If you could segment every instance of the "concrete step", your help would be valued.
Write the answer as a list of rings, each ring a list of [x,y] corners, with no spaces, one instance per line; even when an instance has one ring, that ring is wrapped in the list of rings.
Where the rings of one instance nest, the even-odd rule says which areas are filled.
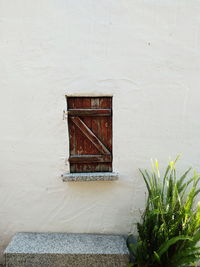
[[[8,267],[125,267],[129,260],[129,254],[126,245],[126,237],[121,235],[86,234],[77,234],[55,233],[17,233],[13,238],[4,253],[5,257],[5,266]]]

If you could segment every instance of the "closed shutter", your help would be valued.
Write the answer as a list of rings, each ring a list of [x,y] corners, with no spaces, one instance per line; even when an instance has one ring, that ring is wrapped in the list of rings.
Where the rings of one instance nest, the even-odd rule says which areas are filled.
[[[70,154],[69,158],[70,166],[70,173],[91,172],[112,172],[112,97],[67,97],[68,115],[68,122],[70,149]]]

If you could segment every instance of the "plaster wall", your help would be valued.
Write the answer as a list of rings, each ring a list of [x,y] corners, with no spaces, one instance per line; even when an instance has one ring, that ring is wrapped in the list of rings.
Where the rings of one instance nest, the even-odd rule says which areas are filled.
[[[179,153],[184,154],[178,166],[180,171],[191,165],[198,169],[200,156],[200,122],[199,118],[200,78],[200,1],[196,0],[104,0],[100,1],[94,0],[33,0],[0,0],[0,161],[0,252],[4,250],[14,233],[20,231],[59,232],[112,233],[128,233],[137,220],[144,203],[145,186],[138,172],[139,167],[149,167],[149,159],[155,157],[164,163],[168,161],[168,156],[174,157]],[[68,171],[68,139],[67,122],[62,120],[62,112],[66,107],[65,95],[113,95],[113,136],[114,170],[119,172],[119,180],[115,182],[96,182],[62,183],[61,174]]]

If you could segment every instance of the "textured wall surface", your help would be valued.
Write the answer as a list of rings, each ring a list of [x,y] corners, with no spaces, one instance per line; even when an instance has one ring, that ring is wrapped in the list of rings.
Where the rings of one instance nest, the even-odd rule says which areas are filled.
[[[148,167],[150,157],[157,157],[163,162],[168,161],[168,155],[173,157],[180,152],[184,155],[179,165],[181,171],[188,166],[192,165],[198,169],[200,156],[200,122],[199,118],[200,106],[200,1],[196,0],[104,0],[100,1],[96,0],[22,0],[18,1],[8,0],[0,0],[0,128],[0,252],[6,247],[14,233],[20,231],[106,233],[128,233],[140,214],[139,209],[143,207],[145,198],[143,181],[138,172],[138,167]],[[118,182],[97,182],[63,183],[60,176],[63,172],[67,172],[69,167],[66,161],[68,154],[68,141],[67,122],[62,120],[62,110],[66,108],[65,95],[113,95],[114,118],[113,116],[114,170],[120,174]]]

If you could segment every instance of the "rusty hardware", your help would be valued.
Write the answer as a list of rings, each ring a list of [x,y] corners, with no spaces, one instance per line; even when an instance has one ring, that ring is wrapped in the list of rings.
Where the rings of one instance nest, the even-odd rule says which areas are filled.
[[[68,116],[68,111],[67,110],[63,110],[63,120],[67,120]]]

